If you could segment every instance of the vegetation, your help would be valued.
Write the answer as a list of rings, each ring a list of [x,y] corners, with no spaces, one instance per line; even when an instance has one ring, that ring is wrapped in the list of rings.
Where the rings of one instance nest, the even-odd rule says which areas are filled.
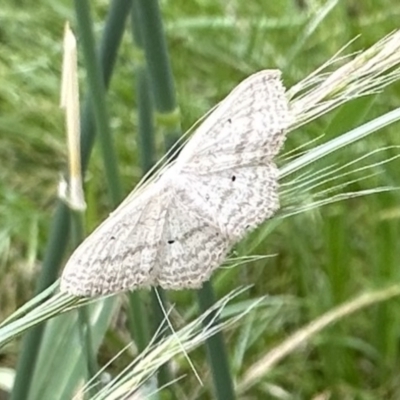
[[[117,0],[90,4],[83,0],[69,1],[5,2],[0,13],[0,177],[0,390],[9,391],[16,370],[16,382],[31,382],[28,392],[14,390],[13,399],[68,399],[91,378],[87,398],[121,398],[127,389],[141,385],[141,395],[163,398],[234,398],[229,389],[232,382],[237,399],[396,399],[400,397],[398,377],[400,268],[399,223],[399,149],[397,128],[399,96],[400,33],[378,42],[397,28],[400,7],[395,0],[331,1],[310,0],[194,2],[180,0],[159,3],[164,30],[148,29],[152,10],[158,16],[155,0]],[[67,170],[67,154],[63,111],[59,107],[63,32],[66,19],[78,34],[81,99],[98,98],[101,104],[82,102],[83,163],[86,170],[84,229],[90,233],[166,151],[182,130],[187,130],[246,76],[265,68],[281,68],[295,118],[279,162],[282,178],[282,211],[236,246],[227,263],[214,274],[212,284],[196,295],[193,291],[169,292],[161,296],[171,324],[160,329],[157,339],[151,339],[164,315],[157,316],[158,296],[145,291],[91,302],[57,294],[57,284],[41,297],[34,296],[54,281],[80,233],[70,221],[68,208],[56,197],[60,173]],[[148,35],[168,46],[157,53],[161,60],[151,62]],[[222,329],[229,367],[216,364],[216,358],[223,361],[222,337],[213,335]],[[92,33],[102,55],[100,70],[90,39]],[[209,312],[204,299],[212,295],[218,300]],[[310,75],[348,44],[344,50],[315,75]],[[118,27],[124,27],[123,15],[127,22],[120,46]],[[98,137],[91,152],[96,123]],[[110,6],[119,17],[112,22]],[[96,372],[101,370],[102,383],[97,382]],[[64,313],[68,307],[81,310]],[[205,341],[211,354],[206,358]],[[153,99],[148,97],[153,82]],[[161,374],[151,375],[160,366]]]

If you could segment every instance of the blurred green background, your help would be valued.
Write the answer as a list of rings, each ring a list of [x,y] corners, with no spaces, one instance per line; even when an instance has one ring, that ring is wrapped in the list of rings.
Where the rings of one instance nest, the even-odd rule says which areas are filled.
[[[218,298],[240,285],[254,284],[246,295],[249,300],[268,293],[270,303],[256,311],[225,335],[234,380],[239,380],[258,358],[294,331],[336,305],[368,290],[398,283],[400,277],[399,192],[389,192],[352,199],[285,219],[267,236],[264,229],[251,235],[235,249],[237,255],[272,254],[277,256],[215,272],[213,282]],[[67,159],[64,118],[59,106],[63,30],[66,19],[74,26],[75,17],[72,3],[65,0],[39,0],[35,2],[3,0],[0,9],[0,321],[32,297],[56,200],[60,174],[65,172]],[[358,35],[346,53],[365,49],[399,27],[400,5],[396,0],[307,0],[253,1],[176,0],[160,2],[184,131],[221,99],[243,78],[260,69],[277,68],[282,70],[284,83],[289,88],[312,72]],[[392,300],[357,313],[323,332],[308,347],[296,352],[275,367],[269,375],[242,397],[252,399],[400,399],[399,300]],[[107,100],[124,193],[128,194],[143,174],[138,163],[139,158],[134,71],[138,56],[127,28],[108,93]],[[323,134],[322,143],[399,106],[400,86],[397,82],[377,95],[351,102],[289,135],[285,150],[291,150]],[[85,219],[89,233],[110,211],[100,150],[96,144],[84,183],[88,207]],[[335,163],[342,164],[377,148],[399,144],[398,124],[368,139],[341,151],[315,167]],[[400,164],[398,160],[375,169],[380,175],[349,187],[351,191],[384,186],[400,186]],[[100,363],[115,355],[127,338],[110,328],[99,354]],[[179,311],[188,318],[194,314],[195,300],[191,291],[168,294]],[[96,38],[101,35],[109,1],[93,1],[92,6]],[[19,349],[19,340],[0,349],[0,366],[15,367]],[[208,370],[201,351],[193,353],[200,371]],[[188,393],[196,380],[192,377],[179,383]],[[163,154],[163,139],[160,134],[156,138],[158,158]],[[80,68],[81,93],[86,91],[85,71]],[[195,398],[213,398],[209,391],[202,390]],[[393,156],[397,150],[390,149],[380,155],[384,159]]]

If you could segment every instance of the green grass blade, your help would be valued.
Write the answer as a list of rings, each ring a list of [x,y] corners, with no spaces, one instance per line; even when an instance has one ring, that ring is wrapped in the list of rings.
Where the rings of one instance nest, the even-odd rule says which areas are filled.
[[[96,54],[96,48],[92,30],[92,24],[89,3],[85,0],[76,0],[75,5],[77,22],[80,39],[86,66],[88,86],[94,116],[101,146],[106,178],[110,196],[114,207],[122,200],[122,189],[118,172],[117,161],[110,129],[106,104],[105,85],[101,69],[98,58]]]
[[[207,352],[212,373],[212,377],[214,382],[215,398],[220,399],[232,399],[236,398],[234,389],[228,360],[228,356],[222,334],[215,334],[206,341]],[[212,307],[216,300],[213,288],[210,282],[206,282],[201,290],[198,291],[198,301],[200,309],[204,312]],[[211,314],[204,321],[205,326],[209,325],[213,319],[215,323],[219,322],[215,315]]]
[[[69,212],[66,205],[60,201],[55,214],[49,234],[49,241],[47,246],[42,269],[37,286],[37,292],[44,290],[53,283],[57,276],[59,265],[61,264],[66,248],[67,240],[64,233],[69,231]],[[25,400],[29,392],[34,370],[41,343],[44,326],[38,325],[23,339],[21,350],[21,354],[18,360],[16,370],[17,371],[11,396],[11,400]]]
[[[337,151],[378,131],[400,120],[400,108],[387,113],[352,130],[335,138],[328,142],[315,148],[285,165],[280,170],[280,174],[281,178],[285,177],[314,162],[322,158],[327,156],[331,153]]]
[[[65,315],[54,319],[47,325],[45,334],[43,338],[43,349],[40,354],[34,378],[35,384],[32,388],[31,400],[37,400],[54,399],[54,393],[60,393],[59,398],[71,399],[82,380],[91,378],[87,368],[87,354],[82,346],[82,340],[78,326],[78,314],[75,310]],[[91,329],[92,351],[96,353],[104,338],[105,333],[108,328],[110,320],[118,308],[114,298],[109,298],[87,306]],[[98,382],[94,390],[96,391],[100,389]]]

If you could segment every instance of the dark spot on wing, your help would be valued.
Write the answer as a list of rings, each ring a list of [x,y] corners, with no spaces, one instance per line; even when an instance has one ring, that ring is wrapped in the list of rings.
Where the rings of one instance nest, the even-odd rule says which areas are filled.
[[[231,179],[233,183],[236,179],[236,177],[234,174]]]
[[[173,244],[175,241],[176,240],[168,240],[168,244]]]
[[[111,236],[110,239],[111,240],[115,240],[117,238],[115,236]]]
[[[230,118],[229,117],[227,121],[229,122],[227,123],[232,123],[232,119]]]

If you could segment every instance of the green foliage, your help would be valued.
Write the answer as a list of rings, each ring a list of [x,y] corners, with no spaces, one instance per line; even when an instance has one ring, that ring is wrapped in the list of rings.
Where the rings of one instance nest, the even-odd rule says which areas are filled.
[[[385,189],[399,186],[398,127],[372,124],[399,104],[398,82],[394,82],[381,93],[353,100],[290,133],[284,150],[288,152],[324,135],[300,150],[310,149],[362,126],[376,133],[309,165],[304,187],[299,184],[304,169],[283,179],[283,218],[264,225],[238,245],[233,256],[276,255],[242,260],[239,266],[222,268],[214,274],[213,281],[219,299],[243,285],[253,285],[224,307],[222,318],[241,316],[225,335],[234,380],[242,391],[239,398],[307,399],[311,398],[370,399],[399,399],[398,369],[400,355],[398,350],[399,318],[396,286],[400,277],[399,214],[399,191]],[[0,161],[0,321],[33,297],[35,276],[40,267],[56,199],[59,176],[66,164],[65,139],[63,113],[58,109],[63,27],[67,18],[76,29],[71,2],[40,0],[33,3],[5,1],[0,12]],[[220,1],[204,0],[195,2],[180,0],[161,4],[183,129],[187,129],[245,76],[263,68],[281,68],[288,89],[318,68],[354,37],[360,35],[346,50],[345,54],[368,48],[397,27],[400,7],[395,0],[333,1]],[[107,106],[122,178],[123,191],[126,195],[140,179],[137,108],[133,73],[139,56],[127,28],[107,98]],[[73,380],[86,374],[78,359],[83,356],[83,351],[62,360],[52,349],[63,349],[63,341],[73,337],[75,348],[80,349],[78,332],[70,322],[78,315],[74,312],[52,321],[46,330],[44,348],[39,361],[40,369],[35,372],[32,398],[70,393]],[[241,384],[270,350],[325,313],[358,296],[370,295],[375,300],[339,317],[339,322],[318,332],[245,389]],[[123,313],[119,311],[109,326],[108,314],[116,307],[109,302],[103,309],[99,304],[89,306],[101,310],[94,318],[94,343],[101,368],[130,341]],[[96,145],[88,169],[86,184],[87,230],[91,231],[110,211],[100,146]],[[173,355],[175,376],[188,375],[173,385],[191,398],[210,398],[210,382],[204,347],[189,354],[206,387],[201,387],[178,348]],[[193,291],[167,294],[175,307],[170,318],[176,328],[184,328],[198,314]],[[0,367],[15,367],[19,350],[17,338],[1,349]],[[106,370],[114,376],[139,355],[134,347],[111,362]],[[109,2],[97,2],[94,9],[95,35],[99,39]],[[318,187],[312,188],[313,178],[330,169],[338,169],[333,182],[324,177]],[[160,133],[156,138],[157,157],[163,155],[164,139]],[[345,201],[334,201],[336,194],[350,193]],[[332,204],[318,208],[318,200],[331,199]],[[316,206],[295,215],[295,211],[314,202]],[[81,74],[82,92],[87,90],[86,79]],[[56,306],[56,316],[65,307],[66,302]],[[331,66],[330,71],[339,68],[343,61]],[[280,165],[290,165],[283,155]],[[0,327],[1,344],[6,332]],[[343,170],[338,168],[360,159]],[[371,191],[369,196],[358,196],[365,191]],[[39,321],[38,315],[33,315],[33,324]]]

